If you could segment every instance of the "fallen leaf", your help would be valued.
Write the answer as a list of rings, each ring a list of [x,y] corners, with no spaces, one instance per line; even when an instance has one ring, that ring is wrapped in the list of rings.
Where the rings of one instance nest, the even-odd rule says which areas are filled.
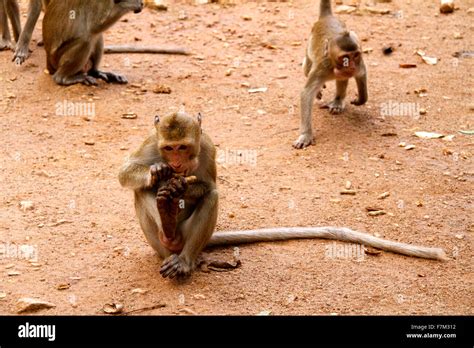
[[[110,314],[118,314],[122,312],[123,310],[123,305],[119,303],[108,303],[104,305],[102,309],[105,313]]]
[[[69,289],[71,285],[69,284],[71,283],[61,283],[63,284],[59,284],[57,287],[57,290],[65,290]]]
[[[262,87],[258,88],[253,88],[248,90],[248,93],[262,93],[267,92],[268,88],[266,87]]]
[[[439,133],[427,132],[423,131],[419,131],[414,133],[417,137],[425,139],[436,139],[444,137],[444,135]]]
[[[122,114],[121,118],[124,119],[136,119],[138,117],[136,113],[130,112]]]
[[[406,63],[402,63],[398,65],[400,66],[398,67],[406,69],[412,68],[416,68],[417,66],[417,64]]]
[[[459,133],[466,135],[474,135],[474,130],[459,130]]]
[[[36,311],[42,309],[46,309],[56,307],[56,305],[52,303],[38,299],[32,298],[20,298],[17,303],[17,313],[20,313],[32,311]]]
[[[364,252],[369,255],[379,256],[382,252],[383,251],[375,248],[374,248],[366,246],[364,248]]]
[[[150,290],[138,288],[134,288],[136,289],[132,289],[131,292],[133,294],[144,294],[148,292]]]

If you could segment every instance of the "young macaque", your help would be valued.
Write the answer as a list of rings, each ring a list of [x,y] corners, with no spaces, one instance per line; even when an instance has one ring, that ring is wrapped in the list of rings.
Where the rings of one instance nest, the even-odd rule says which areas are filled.
[[[357,105],[362,105],[366,103],[368,98],[367,89],[367,74],[359,41],[355,33],[347,30],[344,24],[332,15],[330,0],[321,0],[319,20],[314,24],[309,41],[305,58],[303,64],[303,68],[307,81],[301,95],[301,118],[300,135],[293,145],[297,150],[306,147],[314,143],[312,127],[312,108],[315,97],[322,99],[321,90],[327,81],[336,80],[336,94],[334,100],[326,105],[330,112],[334,114],[341,113],[344,109],[344,101],[349,78],[355,77],[359,97],[350,103]]]
[[[0,51],[15,48],[11,40],[11,36],[8,22],[10,21],[12,26],[14,39],[16,43],[19,38],[21,30],[20,18],[20,14],[18,4],[16,0],[0,0],[0,28],[1,32],[0,43]]]
[[[122,84],[127,83],[127,79],[123,76],[109,72],[100,71],[99,67],[103,52],[104,46],[102,33],[108,29],[119,20],[122,16],[131,11],[138,13],[143,9],[143,0],[53,0],[48,4],[43,23],[43,37],[47,58],[47,69],[53,76],[54,81],[60,85],[70,85],[80,83],[87,85],[97,85],[98,78],[110,83],[117,83]]]
[[[323,238],[358,243],[381,249],[417,257],[441,260],[446,258],[442,249],[419,246],[390,241],[345,228],[333,227],[300,227],[288,228],[282,227],[256,230],[219,232],[213,235],[218,213],[218,192],[216,186],[216,150],[210,138],[201,129],[201,116],[193,117],[183,112],[179,112],[163,117],[155,117],[155,130],[126,161],[120,170],[119,179],[121,185],[134,190],[135,210],[141,227],[148,242],[164,260],[160,270],[161,276],[171,278],[189,276],[195,268],[199,254],[206,245],[210,246],[284,240],[306,238]]]
[[[216,150],[210,138],[201,130],[201,116],[192,117],[183,112],[179,112],[163,117],[155,117],[155,130],[128,159],[120,171],[119,178],[121,185],[133,189],[135,193],[135,209],[141,227],[148,241],[164,260],[160,272],[163,277],[187,276],[193,271],[199,254],[209,241],[216,225],[218,204],[218,193],[216,187],[216,164],[215,160]]]

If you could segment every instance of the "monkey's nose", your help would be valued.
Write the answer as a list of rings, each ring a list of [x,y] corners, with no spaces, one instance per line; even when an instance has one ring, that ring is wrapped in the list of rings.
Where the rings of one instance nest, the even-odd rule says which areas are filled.
[[[141,0],[139,4],[139,8],[138,8],[133,12],[136,13],[140,13],[142,10],[144,6],[144,2],[142,1]]]

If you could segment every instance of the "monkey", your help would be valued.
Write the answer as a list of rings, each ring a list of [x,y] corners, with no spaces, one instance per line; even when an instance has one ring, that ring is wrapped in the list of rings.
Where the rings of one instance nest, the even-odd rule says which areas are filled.
[[[331,4],[330,0],[320,0],[320,18],[313,26],[303,63],[303,71],[307,80],[301,95],[301,118],[300,135],[292,146],[297,149],[302,149],[314,143],[312,128],[312,107],[315,96],[320,100],[322,96],[321,91],[325,83],[332,80],[336,80],[336,94],[334,100],[326,105],[331,114],[340,114],[344,109],[344,101],[349,79],[354,77],[357,85],[358,97],[350,103],[359,106],[364,104],[368,101],[367,82],[367,70],[362,57],[362,52],[358,37],[354,32],[347,30],[345,25],[332,14]]]
[[[14,0],[0,0],[0,23],[2,34],[0,41],[0,50],[12,49],[13,48],[8,22],[10,20],[12,27],[13,31],[13,35],[15,42],[18,42],[21,30],[20,13],[18,3]]]
[[[47,57],[47,69],[57,84],[66,86],[81,83],[87,85],[97,85],[97,79],[101,79],[108,83],[124,84],[128,82],[124,76],[109,72],[100,71],[99,67],[104,48],[102,33],[118,21],[122,16],[131,11],[138,13],[142,11],[144,4],[142,0],[51,0],[47,7],[43,22],[43,39]]]
[[[159,273],[165,278],[184,277],[189,276],[197,265],[199,254],[205,247],[234,244],[276,241],[307,238],[323,238],[358,243],[388,251],[416,257],[439,260],[446,260],[446,255],[442,249],[411,245],[379,238],[363,233],[340,227],[288,227],[241,231],[214,232],[218,214],[218,193],[216,183],[217,172],[216,165],[216,150],[210,137],[202,131],[200,114],[196,117],[190,116],[183,111],[163,117],[155,117],[155,128],[151,134],[126,160],[119,171],[118,178],[121,185],[134,191],[135,211],[142,229],[148,242],[163,260]],[[189,182],[184,176],[196,176],[194,181]]]
[[[27,18],[25,25],[18,40],[14,55],[12,60],[15,64],[20,65],[24,63],[28,57],[30,53],[29,47],[28,47],[32,37],[33,31],[41,12],[42,8],[46,9],[52,0],[30,0]],[[105,46],[104,53],[148,53],[169,54],[188,55],[190,54],[185,48],[171,48],[152,46],[152,47],[118,46]],[[1,1],[6,1],[16,5],[16,0],[0,0]],[[63,30],[58,25],[55,30]],[[19,22],[19,14],[18,16],[18,24]]]
[[[217,221],[218,195],[216,184],[216,150],[209,136],[202,131],[200,113],[195,118],[182,111],[162,117],[155,117],[155,127],[152,133],[136,151],[132,153],[120,170],[119,181],[122,186],[133,189],[136,214],[140,225],[148,242],[164,260],[159,273],[164,277],[186,277],[193,271],[200,253],[211,237]],[[182,176],[196,176],[196,181],[188,184]]]

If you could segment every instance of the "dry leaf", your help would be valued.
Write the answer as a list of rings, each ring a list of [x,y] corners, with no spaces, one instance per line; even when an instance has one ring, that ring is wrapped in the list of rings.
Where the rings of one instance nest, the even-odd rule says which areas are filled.
[[[435,139],[444,137],[445,136],[439,133],[436,133],[421,131],[413,133],[417,136],[417,137],[425,139]]]
[[[150,290],[138,288],[134,288],[136,289],[132,289],[131,292],[133,294],[144,294],[148,292]]]
[[[20,298],[17,303],[17,313],[20,313],[32,311],[36,311],[42,309],[46,309],[56,307],[54,304],[49,302],[40,300],[41,299],[29,298]]]
[[[103,306],[103,311],[108,314],[118,314],[122,312],[123,310],[123,305],[119,303],[108,303]]]
[[[71,285],[69,284],[71,283],[62,283],[64,284],[60,284],[57,286],[57,290],[65,290],[69,289]]]
[[[417,64],[407,63],[402,63],[398,65],[400,66],[398,67],[407,69],[410,68],[416,68],[417,66]]]
[[[248,90],[249,93],[262,93],[267,92],[268,88],[266,87],[262,87],[258,88],[253,88]]]
[[[130,112],[122,114],[121,118],[126,119],[136,119],[138,117],[136,113]]]

